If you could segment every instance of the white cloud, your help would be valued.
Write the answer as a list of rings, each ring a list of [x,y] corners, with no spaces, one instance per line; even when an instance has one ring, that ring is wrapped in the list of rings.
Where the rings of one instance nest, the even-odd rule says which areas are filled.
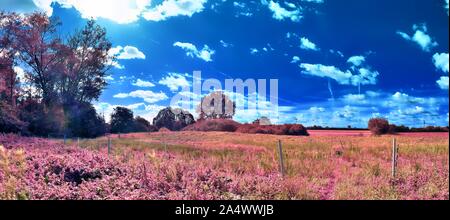
[[[225,42],[224,40],[220,40],[220,43],[224,48],[233,47],[234,45],[230,43]]]
[[[302,73],[304,74],[321,77],[325,77],[333,79],[339,83],[339,84],[343,84],[346,85],[350,84],[350,78],[353,76],[351,72],[347,70],[345,72],[333,66],[327,66],[320,64],[311,64],[303,63],[299,66],[303,69]]]
[[[101,18],[110,20],[120,24],[126,24],[138,21],[141,17],[147,20],[156,21],[160,21],[165,20],[170,17],[181,16],[186,16],[191,17],[194,13],[198,13],[202,11],[207,0],[163,0],[159,5],[151,6],[154,1],[150,0],[66,0],[29,0],[29,4],[25,1],[12,1],[6,0],[6,9],[10,9],[19,12],[31,12],[37,9],[44,12],[50,16],[53,14],[53,10],[52,3],[59,3],[64,8],[73,8],[79,12],[83,18],[89,19],[92,18],[96,19]],[[3,0],[0,4],[3,9]]]
[[[323,107],[319,107],[313,106],[315,107],[311,107],[309,110],[309,112],[312,112],[310,113],[315,114],[325,112],[325,109]]]
[[[346,94],[342,99],[344,102],[354,104],[365,104],[366,102],[366,98],[365,94]]]
[[[62,7],[67,8],[74,8],[79,11],[82,17],[87,19],[92,18],[96,19],[101,18],[108,19],[116,22],[120,24],[125,24],[134,22],[138,20],[141,15],[151,3],[151,0],[94,0],[96,1],[88,0],[33,0],[36,6],[47,13],[48,15],[52,15],[53,12],[52,3],[59,3]]]
[[[446,90],[450,89],[449,88],[449,77],[447,76],[442,76],[437,82],[437,83],[441,89]]]
[[[250,48],[250,54],[252,54],[253,55],[258,53],[260,51],[256,48]]]
[[[316,45],[316,44],[312,42],[308,39],[304,37],[303,37],[299,40],[301,41],[300,48],[307,50],[312,50],[316,51],[319,50]]]
[[[204,4],[208,1],[206,0],[165,0],[160,4],[153,8],[147,10],[143,13],[143,17],[147,20],[156,21],[160,21],[165,20],[170,17],[179,16],[186,16],[190,17],[196,13],[202,12],[204,8]]]
[[[447,13],[449,14],[449,0],[445,0],[445,9],[447,9]]]
[[[138,90],[128,93],[121,93],[114,95],[114,98],[120,98],[118,99],[129,98],[142,98],[145,102],[150,103],[154,103],[168,99],[167,95],[166,94],[162,92],[156,93],[152,91],[148,90]]]
[[[156,86],[151,82],[147,81],[146,81],[139,79],[134,83],[133,84],[134,86],[141,87],[148,87],[148,88]]]
[[[118,69],[125,69],[125,67],[116,61],[110,61],[109,64],[110,65]]]
[[[365,62],[366,58],[363,56],[354,56],[350,57],[347,61],[347,62],[352,64],[357,67],[361,65],[361,64]]]
[[[360,68],[356,74],[354,74],[349,70],[343,71],[334,66],[327,66],[320,64],[312,64],[302,63],[299,67],[303,69],[302,73],[308,75],[326,78],[330,78],[336,81],[342,85],[352,85],[356,86],[361,85],[373,85],[377,83],[377,78],[380,74],[376,71],[372,71],[366,68]]]
[[[406,33],[397,30],[397,34],[401,36],[403,39],[417,43],[424,51],[429,52],[431,48],[438,46],[438,43],[433,40],[428,34],[427,32],[427,28],[425,24],[421,24],[423,25],[415,25],[413,26],[413,30],[415,31],[414,35],[411,36]]]
[[[295,63],[293,64],[300,62],[300,58],[297,56],[293,56],[292,59],[291,63]]]
[[[437,53],[433,55],[433,62],[436,68],[444,72],[449,72],[449,54],[447,53]]]
[[[211,57],[215,54],[215,51],[209,48],[208,45],[204,45],[203,49],[199,50],[198,50],[196,46],[190,43],[176,42],[172,45],[174,46],[182,48],[184,50],[185,50],[187,56],[192,57],[196,57],[205,61],[205,62],[209,62],[213,61]]]
[[[115,47],[110,49],[109,54],[112,56],[116,56],[117,59],[123,59],[121,60],[132,59],[146,59],[146,57],[144,53],[142,52],[137,48],[133,46],[128,46],[128,45],[124,47],[120,46]]]
[[[361,68],[358,70],[359,74],[355,75],[352,76],[351,81],[352,85],[375,85],[377,82],[377,77],[379,76],[379,72],[377,71],[373,71],[369,69],[365,68]]]
[[[272,1],[271,0],[268,4],[269,9],[273,12],[273,18],[277,20],[280,20],[289,19],[294,22],[299,22],[301,19],[302,18],[300,9],[292,10],[290,11],[280,6],[280,4],[276,2]]]
[[[167,86],[172,92],[175,92],[179,90],[179,88],[190,87],[190,83],[189,82],[186,78],[186,75],[184,75],[177,73],[168,73],[168,75],[166,76],[158,82],[159,84]]]

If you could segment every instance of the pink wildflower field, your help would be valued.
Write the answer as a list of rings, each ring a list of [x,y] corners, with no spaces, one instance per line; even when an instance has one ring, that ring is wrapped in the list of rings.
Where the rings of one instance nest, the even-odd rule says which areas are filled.
[[[366,133],[349,133],[334,131],[311,132],[309,137],[285,136],[216,132],[202,132],[186,131],[177,132],[138,133],[111,137],[112,145],[109,155],[107,147],[107,137],[85,140],[70,140],[65,144],[60,140],[21,137],[14,135],[0,135],[0,199],[63,200],[82,200],[86,199],[103,200],[174,200],[178,199],[197,200],[210,200],[214,199],[237,200],[243,199],[256,200],[411,200],[449,200],[449,140],[448,133],[433,133],[403,134],[392,136],[372,136]],[[399,147],[398,173],[394,179],[391,175],[391,145],[393,137],[397,139]],[[278,140],[282,141],[285,172],[284,177],[280,175],[277,146]]]

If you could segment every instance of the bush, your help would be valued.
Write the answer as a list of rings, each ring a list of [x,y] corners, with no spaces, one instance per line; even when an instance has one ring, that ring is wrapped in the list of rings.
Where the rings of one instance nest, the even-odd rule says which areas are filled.
[[[44,137],[50,136],[55,137],[60,137],[64,135],[64,128],[66,121],[63,107],[57,106],[47,108],[41,103],[35,100],[30,99],[23,102],[20,107],[20,119],[28,124],[27,129],[32,135]]]
[[[129,109],[122,107],[116,107],[111,115],[111,128],[110,132],[113,133],[128,133],[133,132],[134,128],[134,119],[133,112]]]
[[[26,123],[20,120],[17,116],[14,110],[9,105],[5,104],[0,101],[0,133],[13,133],[26,132]]]
[[[141,117],[137,116],[134,120],[134,132],[155,132],[159,130],[154,126],[150,124],[150,122],[145,119]]]
[[[375,135],[381,135],[389,133],[390,129],[389,121],[383,118],[372,118],[371,120],[370,118],[368,125],[368,129]]]
[[[104,135],[107,131],[107,127],[105,122],[103,118],[98,115],[94,107],[89,103],[83,103],[81,104],[74,104],[69,107],[68,108],[65,113],[69,119],[67,127],[68,127],[67,133],[66,135],[74,137],[91,138],[95,138]]]
[[[198,121],[195,123],[184,128],[183,131],[206,131],[204,132],[212,131],[233,132],[237,130],[240,125],[239,123],[232,120],[226,119],[210,119],[208,120],[202,120]]]
[[[299,124],[295,124],[275,125],[266,125],[248,124],[244,124],[240,126],[239,127],[236,132],[244,133],[257,134],[268,134],[281,135],[302,136],[307,136],[309,135],[306,129],[303,125]]]

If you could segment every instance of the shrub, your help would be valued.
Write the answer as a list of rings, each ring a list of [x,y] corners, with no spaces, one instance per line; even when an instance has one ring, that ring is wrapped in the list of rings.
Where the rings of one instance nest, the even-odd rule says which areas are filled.
[[[111,133],[128,133],[133,131],[134,127],[134,119],[133,112],[129,109],[122,107],[116,107],[111,115]]]
[[[134,120],[134,131],[137,132],[155,132],[159,130],[154,126],[150,124],[150,122],[145,119],[141,117],[137,116]]]
[[[372,118],[371,120],[370,118],[368,125],[368,129],[375,135],[380,135],[387,134],[390,130],[390,126],[388,120],[387,120],[383,118]]]
[[[306,129],[303,125],[297,124],[274,125],[265,125],[249,124],[245,124],[238,127],[237,132],[243,133],[258,134],[268,134],[281,135],[302,136],[307,136],[309,135]]]
[[[0,101],[0,133],[12,133],[25,132],[26,130],[26,123],[20,120],[17,116],[13,108],[12,109],[10,105],[5,104]]]
[[[68,126],[67,135],[76,137],[89,138],[95,138],[104,135],[107,131],[107,127],[105,122],[103,118],[98,115],[94,107],[89,103],[82,103],[78,104],[74,104],[67,109],[65,113],[68,120],[69,118],[67,128]]]
[[[226,119],[211,119],[209,120],[202,120],[198,121],[195,123],[184,128],[183,131],[206,131],[204,132],[213,131],[234,132],[237,130],[240,125],[239,123],[232,120]]]
[[[163,127],[159,129],[158,132],[171,132],[171,130],[167,129],[169,128]]]

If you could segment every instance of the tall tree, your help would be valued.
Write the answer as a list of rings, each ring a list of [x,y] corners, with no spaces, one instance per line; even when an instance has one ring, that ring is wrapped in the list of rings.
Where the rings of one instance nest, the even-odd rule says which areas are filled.
[[[65,104],[71,104],[74,102],[84,103],[82,102],[90,102],[97,99],[107,84],[105,78],[106,73],[108,70],[111,57],[109,57],[108,52],[111,48],[111,44],[106,37],[106,30],[98,25],[93,20],[89,20],[86,25],[82,30],[78,31],[72,36],[68,40],[67,44],[71,51],[65,62],[65,70],[59,83],[59,90]]]
[[[129,109],[122,107],[116,107],[113,112],[111,116],[111,133],[128,133],[133,131],[134,127],[134,119],[133,112]]]
[[[60,24],[58,21],[50,19],[45,13],[35,13],[21,17],[15,22],[20,22],[20,25],[9,26],[13,28],[14,38],[13,47],[18,51],[17,55],[21,62],[26,65],[30,69],[29,78],[30,80],[41,94],[43,103],[47,106],[49,106],[57,101],[57,95],[56,86],[59,79],[60,79],[59,74],[64,68],[67,56],[70,52],[69,48],[64,45],[61,40],[56,34],[56,27]]]
[[[17,25],[15,21],[17,18],[17,14],[8,14],[0,12],[0,72],[0,96],[8,103],[15,108],[17,95],[18,87],[17,75],[13,68],[14,62],[14,57],[15,51],[12,45],[12,31]]]

